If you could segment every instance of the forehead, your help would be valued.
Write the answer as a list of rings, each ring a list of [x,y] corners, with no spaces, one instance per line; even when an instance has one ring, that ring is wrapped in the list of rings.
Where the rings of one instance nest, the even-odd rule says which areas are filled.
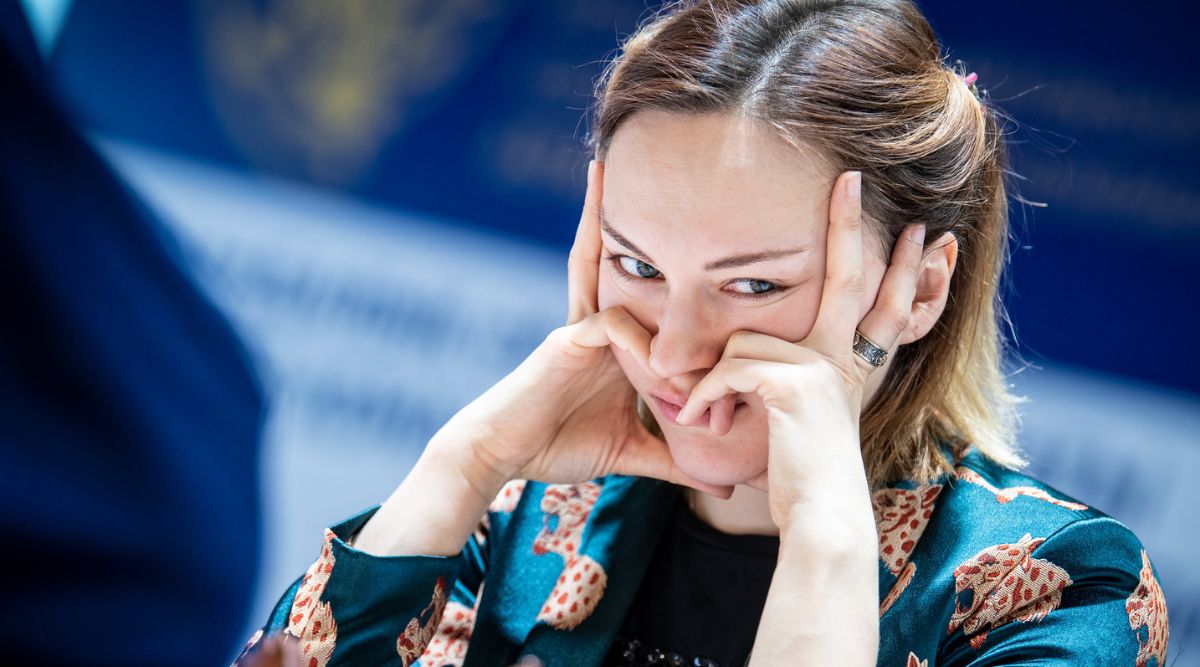
[[[605,217],[616,228],[644,239],[679,238],[679,233],[698,241],[740,248],[805,241],[825,231],[833,175],[815,150],[799,150],[785,142],[761,122],[727,114],[684,114],[644,110],[627,119],[613,136],[605,162],[603,205]]]

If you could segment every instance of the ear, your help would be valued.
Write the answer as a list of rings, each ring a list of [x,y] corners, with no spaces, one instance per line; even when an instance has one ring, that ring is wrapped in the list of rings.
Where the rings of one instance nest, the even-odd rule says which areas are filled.
[[[951,278],[955,267],[958,253],[957,238],[951,232],[946,232],[925,250],[919,271],[909,325],[899,338],[899,344],[908,344],[923,337],[931,330],[943,311],[947,302]]]

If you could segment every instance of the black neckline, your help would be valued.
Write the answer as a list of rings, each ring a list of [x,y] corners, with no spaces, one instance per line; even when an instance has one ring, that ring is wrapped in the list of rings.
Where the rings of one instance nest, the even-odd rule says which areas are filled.
[[[747,556],[776,559],[778,554],[780,541],[778,536],[745,534],[731,534],[720,531],[706,523],[691,510],[687,503],[685,494],[681,492],[677,497],[671,516],[671,521],[696,541],[710,547]]]

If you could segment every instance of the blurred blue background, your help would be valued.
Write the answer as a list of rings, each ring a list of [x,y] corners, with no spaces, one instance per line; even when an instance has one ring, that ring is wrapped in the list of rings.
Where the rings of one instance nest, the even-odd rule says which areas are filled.
[[[275,598],[315,555],[323,526],[383,499],[399,483],[431,434],[457,410],[517,364],[565,314],[565,260],[582,202],[587,159],[583,141],[594,78],[652,3],[611,0],[473,0],[29,1],[24,4],[55,84],[95,143],[155,211],[184,248],[190,273],[235,322],[269,380],[270,410],[262,456],[265,544],[257,601],[246,626],[259,625]],[[1005,298],[1026,367],[1011,378],[1018,392],[1028,396],[1022,440],[1037,476],[1122,520],[1141,536],[1161,573],[1171,617],[1171,657],[1175,665],[1200,664],[1200,577],[1190,558],[1200,550],[1194,515],[1200,504],[1200,375],[1192,342],[1200,328],[1194,269],[1200,257],[1200,94],[1193,4],[1178,2],[1137,10],[1122,2],[1045,3],[1022,0],[985,3],[920,1],[952,60],[963,59],[995,102],[1016,120],[1010,139],[1023,205],[1013,202],[1012,268]]]

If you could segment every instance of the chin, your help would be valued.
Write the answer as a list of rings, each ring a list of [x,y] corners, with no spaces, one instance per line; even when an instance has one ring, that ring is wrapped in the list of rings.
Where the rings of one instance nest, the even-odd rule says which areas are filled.
[[[614,350],[618,363],[642,399],[641,403],[654,417],[675,463],[682,472],[698,481],[716,486],[729,486],[750,482],[767,469],[769,433],[765,408],[756,396],[748,396],[745,405],[738,405],[731,430],[723,437],[718,437],[706,428],[680,426],[665,417],[656,400],[640,386],[642,377],[638,372],[637,367],[622,350]]]
[[[724,437],[717,437],[705,430],[666,425],[662,430],[673,460],[682,472],[699,481],[718,486],[741,484],[752,480],[763,472],[767,465],[767,446],[765,433],[760,434],[748,425],[735,422],[734,428]],[[661,415],[655,415],[662,425]]]

